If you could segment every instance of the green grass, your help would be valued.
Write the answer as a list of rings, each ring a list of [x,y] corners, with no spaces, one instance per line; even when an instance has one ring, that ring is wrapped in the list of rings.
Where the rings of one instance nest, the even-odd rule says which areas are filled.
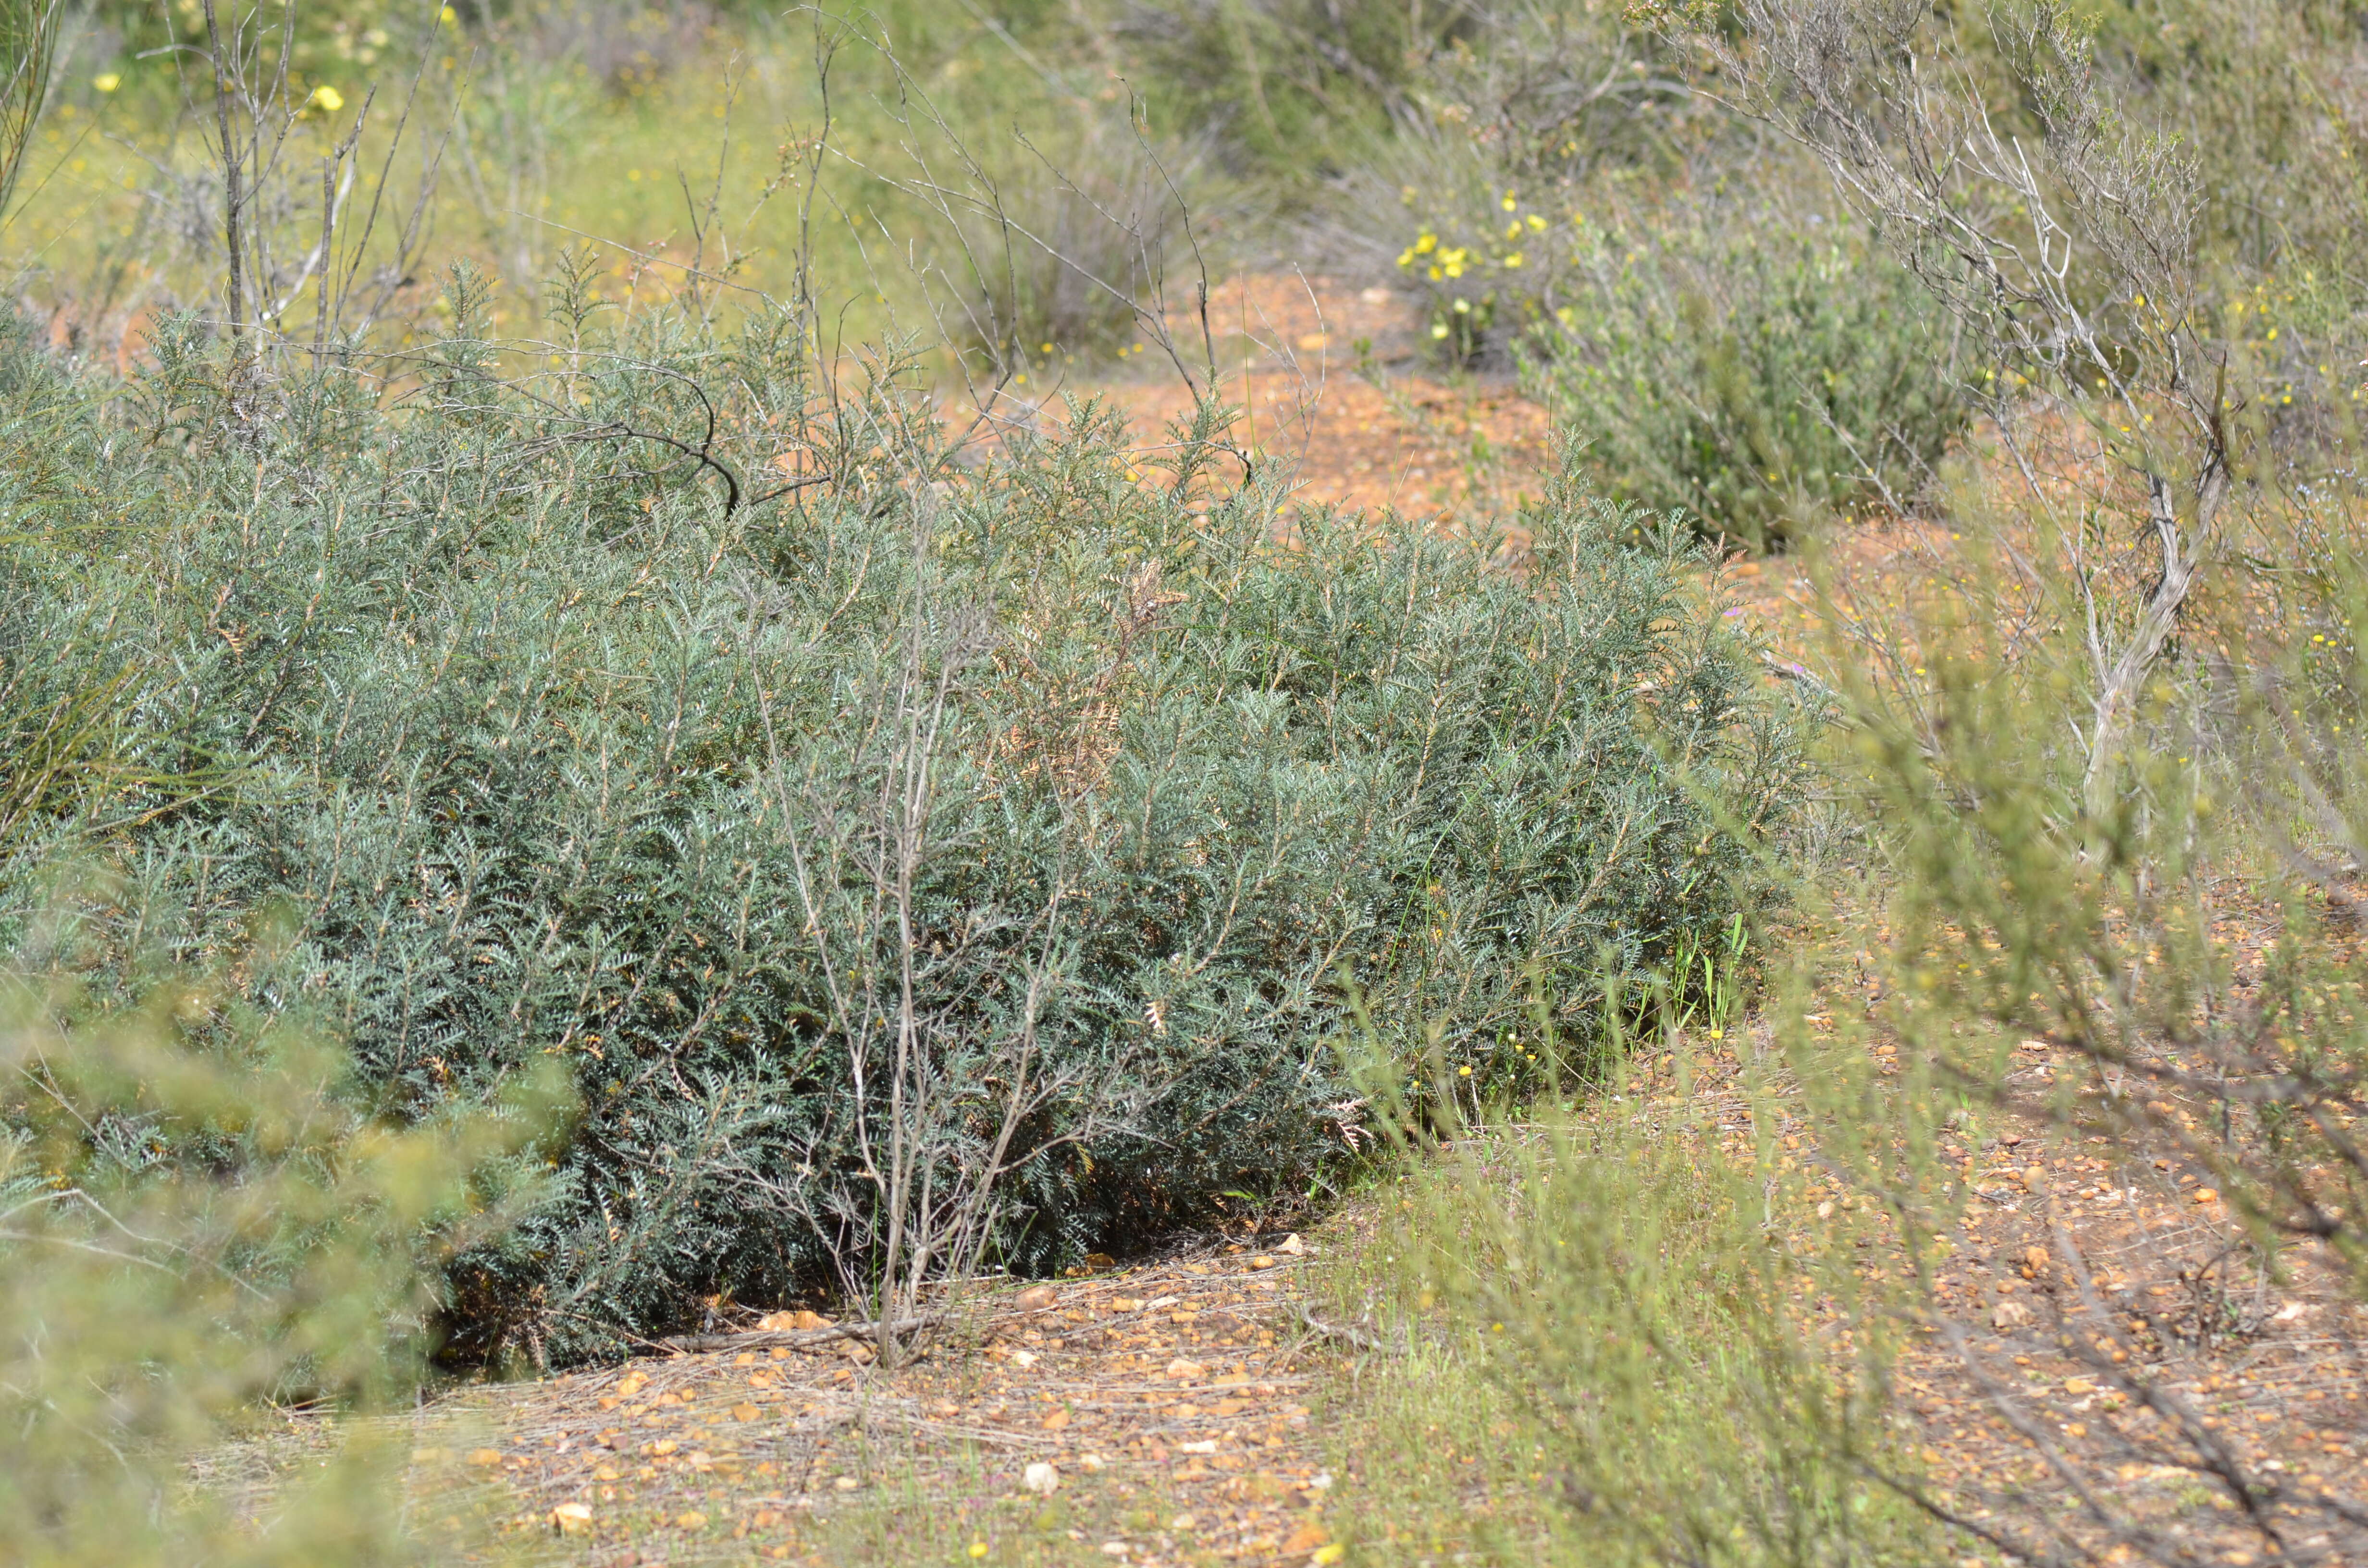
[[[1884,1418],[1890,1340],[1884,1290],[1861,1276],[1859,1243],[1880,1231],[1847,1216],[1828,1225],[1797,1223],[1798,1166],[1774,1136],[1784,1118],[1814,1115],[1777,1061],[1738,1067],[1696,1032],[1672,1034],[1577,1104],[1540,1100],[1517,1116],[1492,1117],[1446,1146],[1417,1140],[1404,1169],[1372,1195],[1374,1222],[1333,1279],[1331,1311],[1380,1340],[1337,1405],[1341,1461],[1354,1478],[1341,1503],[1350,1551],[1364,1561],[1467,1560],[1496,1563],[1807,1565],[1941,1562],[1945,1545],[1927,1521],[1869,1475],[1914,1471]],[[1697,1070],[1721,1075],[1718,1096],[1691,1093]],[[1841,1320],[1820,1315],[1818,1302],[1840,1302]],[[1857,1335],[1822,1334],[1842,1320]]]

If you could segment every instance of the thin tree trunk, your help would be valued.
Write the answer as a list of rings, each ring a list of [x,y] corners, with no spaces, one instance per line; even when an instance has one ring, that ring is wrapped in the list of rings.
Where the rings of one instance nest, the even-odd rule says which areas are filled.
[[[2214,517],[2227,489],[2226,468],[2215,457],[2196,486],[2195,519],[2192,530],[2182,528],[2176,515],[2169,482],[2158,474],[2148,475],[2148,509],[2162,550],[2162,574],[2131,636],[2101,679],[2093,708],[2094,719],[2084,785],[2085,808],[2092,822],[2101,820],[2110,809],[2118,779],[2116,763],[2130,728],[2143,686],[2173,631],[2203,562]]]

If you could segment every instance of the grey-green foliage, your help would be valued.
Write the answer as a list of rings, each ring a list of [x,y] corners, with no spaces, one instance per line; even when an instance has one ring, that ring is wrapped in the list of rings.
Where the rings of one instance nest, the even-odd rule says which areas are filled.
[[[1949,328],[1908,272],[1846,225],[1714,210],[1593,236],[1558,309],[1543,318],[1524,379],[1577,436],[1591,442],[1591,465],[1610,495],[1656,507],[1682,507],[1710,531],[1756,545],[1779,543],[1831,511],[1912,492],[1927,478],[1967,416]]]
[[[1537,547],[1519,566],[1382,518],[1307,517],[1295,548],[1275,543],[1271,491],[1218,483],[1213,410],[1177,436],[1167,473],[1139,483],[1115,423],[1090,414],[1063,438],[1013,437],[984,465],[958,455],[899,359],[826,394],[791,324],[762,315],[727,340],[663,313],[575,348],[541,381],[502,382],[488,344],[459,336],[422,357],[404,403],[374,407],[343,371],[283,383],[273,417],[235,430],[222,413],[219,364],[180,328],[159,334],[160,364],[104,413],[19,345],[8,363],[5,420],[47,454],[0,479],[0,504],[27,525],[0,541],[0,712],[39,715],[106,687],[108,762],[44,790],[7,841],[0,917],[22,939],[41,868],[70,853],[99,864],[121,890],[79,926],[76,966],[105,990],[162,966],[228,975],[248,1006],[312,1018],[346,1039],[382,1114],[433,1119],[552,1060],[572,1074],[584,1111],[525,1222],[452,1267],[446,1313],[456,1351],[570,1357],[694,1319],[706,1294],[773,1301],[829,1273],[862,1286],[889,1226],[994,1178],[985,1240],[1012,1267],[1034,1270],[1205,1217],[1231,1193],[1303,1184],[1355,1112],[1325,1043],[1351,974],[1415,1058],[1428,1028],[1486,1080],[1532,983],[1576,998],[1604,960],[1649,968],[1760,896],[1751,841],[1782,828],[1797,775],[1793,722],[1692,574],[1690,546],[1559,485],[1525,518]],[[917,1192],[887,1215],[871,1176],[884,1136],[919,1162]],[[255,952],[243,936],[261,908],[288,911],[288,939]]]

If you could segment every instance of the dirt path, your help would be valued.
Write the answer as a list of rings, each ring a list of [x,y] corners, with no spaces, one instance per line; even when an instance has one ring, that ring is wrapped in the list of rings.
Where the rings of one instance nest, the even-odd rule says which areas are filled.
[[[1238,1242],[1190,1250],[1161,1263],[1035,1286],[985,1290],[963,1305],[917,1364],[884,1373],[853,1337],[803,1350],[757,1346],[657,1358],[452,1398],[420,1425],[414,1470],[430,1492],[476,1485],[498,1494],[497,1525],[512,1545],[592,1565],[640,1565],[729,1561],[838,1562],[850,1539],[892,1519],[907,1561],[932,1561],[1023,1529],[1049,1549],[1131,1562],[1304,1560],[1326,1545],[1326,1452],[1306,1401],[1331,1361],[1298,1285],[1311,1255],[1296,1237],[1272,1237],[1265,1252]]]
[[[1240,409],[1230,434],[1243,449],[1284,465],[1299,507],[1390,508],[1426,522],[1484,507],[1506,511],[1537,489],[1537,477],[1550,458],[1548,413],[1523,396],[1510,376],[1444,373],[1418,350],[1418,325],[1406,301],[1387,289],[1357,290],[1335,278],[1284,274],[1231,279],[1212,291],[1210,316],[1222,398]],[[1156,450],[1168,425],[1190,414],[1193,395],[1182,377],[1148,344],[1121,369],[1093,377],[1057,375],[1016,385],[996,407],[998,417],[1057,427],[1090,403],[1115,404],[1146,450]],[[1202,347],[1199,320],[1180,314],[1171,325],[1186,367],[1201,376]],[[949,418],[968,417],[970,404],[949,403]]]

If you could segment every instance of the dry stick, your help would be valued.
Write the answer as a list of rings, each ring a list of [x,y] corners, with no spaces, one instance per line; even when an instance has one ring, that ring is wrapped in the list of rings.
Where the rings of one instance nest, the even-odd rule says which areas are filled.
[[[322,168],[323,217],[314,339],[313,349],[313,369],[317,371],[322,368],[325,348],[325,338],[328,318],[336,212],[335,162],[324,156]]]
[[[229,333],[233,347],[231,374],[233,416],[243,424],[245,413],[238,391],[243,379],[245,334],[242,218],[241,157],[233,141],[229,85],[222,56],[222,42],[218,26],[214,0],[202,0],[210,58],[213,69],[218,131],[225,191],[225,237],[228,258],[226,302]]]
[[[868,1338],[879,1344],[883,1327],[891,1338],[946,1322],[947,1313],[930,1312],[882,1323],[851,1323],[819,1330],[799,1331],[761,1331],[671,1336],[655,1342],[655,1349],[689,1353],[774,1348],[810,1348],[849,1338]]]
[[[1301,1304],[1295,1313],[1313,1337],[1338,1339],[1357,1348],[1372,1352],[1380,1352],[1387,1348],[1379,1339],[1353,1327],[1326,1324],[1315,1317],[1310,1309]]]
[[[677,165],[677,175],[692,218],[695,244],[693,265],[704,268],[708,237],[713,233],[722,251],[719,265],[728,273],[733,267],[729,236],[720,225],[721,200],[730,153],[733,116],[746,74],[736,51],[727,64],[722,129],[714,178],[705,208],[704,222]],[[700,294],[702,325],[712,325],[714,301],[712,292]]]
[[[814,30],[814,66],[821,112],[820,123],[803,147],[804,186],[798,206],[793,312],[813,361],[817,381],[835,424],[843,420],[844,407],[836,357],[824,353],[821,315],[814,294],[814,209],[836,121],[831,71],[846,26],[815,6],[802,7],[810,15]]]
[[[260,199],[280,165],[297,118],[288,97],[289,77],[293,57],[296,4],[283,4],[277,59],[268,81],[260,80],[260,25],[258,13],[256,51],[237,62],[236,77],[241,105],[247,116],[247,198],[268,216],[268,204]],[[302,283],[302,277],[279,303],[271,303],[271,290],[278,272],[271,256],[271,226],[261,220],[248,226],[249,240],[254,249],[254,313],[258,343],[256,358],[259,367],[264,335],[280,339],[285,310]],[[265,107],[277,100],[277,124],[266,149]]]
[[[427,28],[422,39],[419,62],[405,95],[359,235],[349,244],[350,262],[338,286],[331,314],[341,325],[377,224],[381,210],[392,184],[392,171],[435,53],[428,46],[439,23],[441,6],[431,7]],[[397,240],[393,269],[393,283],[379,291],[356,333],[371,324],[394,290],[401,287],[429,197],[440,169],[442,152],[450,138],[450,126],[431,154],[423,151],[421,185],[410,216]],[[456,98],[453,114],[460,113]]]
[[[336,215],[353,184],[357,165],[351,161],[377,91],[374,85],[365,97],[350,130],[323,158],[322,184],[323,199],[321,236],[284,296],[271,308],[270,316],[275,324],[283,322],[287,311],[297,301],[306,282],[318,277],[314,340],[312,353],[316,371],[325,359],[327,325],[331,306],[330,275],[335,269],[334,256]]]
[[[378,179],[373,183],[370,205],[364,217],[362,241],[349,246],[350,263],[337,287],[333,310],[334,316],[341,322],[365,256],[369,237],[374,233],[381,207],[391,186],[392,168],[427,73],[430,52],[423,46],[420,62],[406,93]]]
[[[640,251],[623,241],[575,228],[541,215],[516,209],[507,209],[509,215],[535,222],[591,244],[613,249],[632,259],[639,268],[671,267],[682,273],[685,277],[751,295],[761,301],[768,298],[763,290],[733,280],[727,277],[667,256],[658,251]]]

